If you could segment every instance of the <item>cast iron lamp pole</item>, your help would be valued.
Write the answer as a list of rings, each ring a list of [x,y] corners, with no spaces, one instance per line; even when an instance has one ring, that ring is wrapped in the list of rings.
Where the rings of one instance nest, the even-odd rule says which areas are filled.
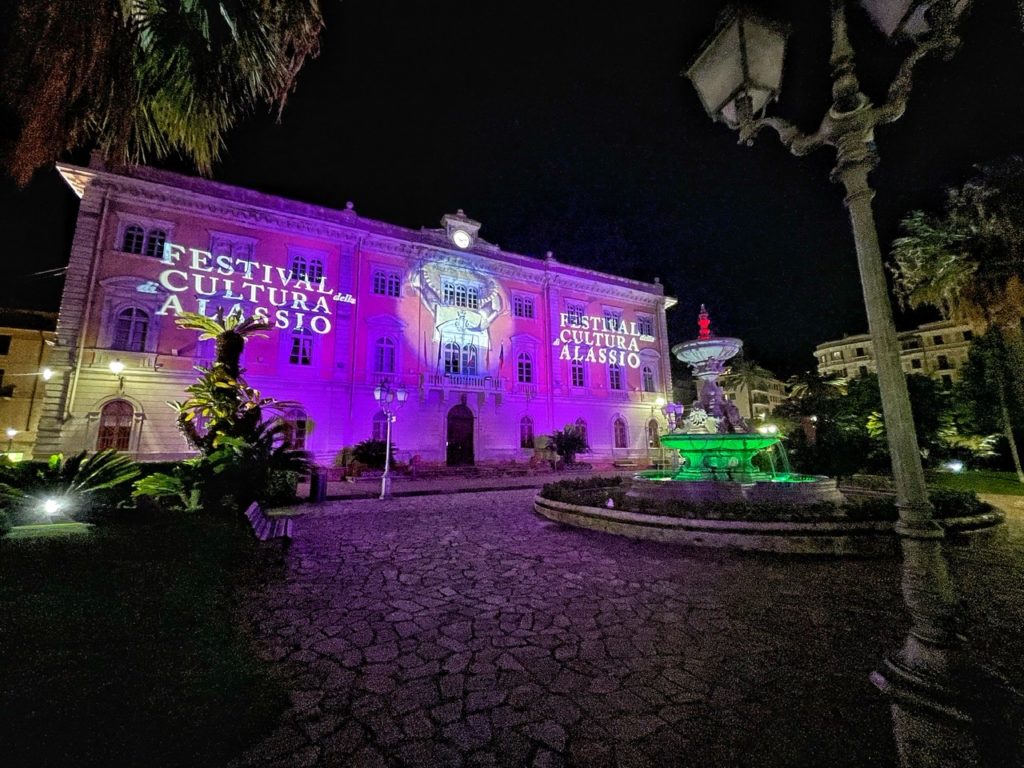
[[[904,765],[944,765],[949,757],[958,765],[977,764],[977,753],[965,726],[969,723],[961,674],[965,669],[962,639],[955,631],[956,601],[942,551],[943,529],[935,522],[928,496],[871,204],[874,194],[867,177],[877,162],[873,129],[897,120],[905,111],[915,65],[930,52],[952,55],[960,42],[954,30],[956,17],[967,3],[955,1],[861,0],[883,32],[923,38],[903,63],[882,106],[874,106],[861,91],[854,69],[854,51],[848,39],[844,0],[832,0],[832,104],[815,133],[807,135],[785,120],[763,116],[764,109],[779,93],[786,30],[739,11],[723,16],[718,30],[687,72],[712,117],[739,131],[740,142],[750,145],[762,128],[771,127],[794,155],[801,156],[826,145],[835,148],[837,160],[831,179],[844,184],[870,332],[875,351],[884,416],[893,469],[899,518],[895,527],[904,557],[902,593],[913,623],[902,649],[886,658],[880,670],[872,674],[872,681],[890,697],[901,759]],[[924,709],[943,733],[938,740],[932,722],[921,724],[914,714]],[[930,762],[936,754],[922,755],[921,750],[943,750],[938,762]],[[911,745],[924,729],[931,729],[924,741]]]
[[[386,419],[385,465],[381,481],[381,488],[380,499],[389,498],[391,488],[390,465],[391,440],[392,424],[395,420],[397,410],[401,408],[407,398],[407,391],[401,386],[392,389],[389,381],[385,380],[374,389],[374,398],[379,403]]]

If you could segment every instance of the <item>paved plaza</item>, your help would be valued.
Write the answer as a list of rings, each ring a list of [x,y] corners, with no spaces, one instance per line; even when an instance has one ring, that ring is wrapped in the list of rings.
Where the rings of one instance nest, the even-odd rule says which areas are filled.
[[[896,647],[908,624],[899,604],[899,561],[812,559],[673,547],[560,526],[533,515],[533,490],[519,490],[329,503],[298,520],[282,576],[270,580],[248,607],[264,656],[290,692],[291,704],[278,726],[236,762],[240,766],[532,765],[639,766],[895,766],[888,707],[867,678],[886,650]],[[987,663],[1011,680],[1024,681],[1024,509],[997,533],[949,545],[952,572],[963,599],[970,643]]]

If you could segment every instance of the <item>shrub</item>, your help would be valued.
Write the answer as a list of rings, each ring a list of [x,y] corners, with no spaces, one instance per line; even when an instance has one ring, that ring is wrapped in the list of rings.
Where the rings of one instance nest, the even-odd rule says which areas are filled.
[[[373,469],[383,469],[385,465],[385,455],[386,445],[385,441],[369,439],[356,444],[352,449],[352,459]],[[394,463],[394,456],[395,446],[393,442],[390,447],[391,451],[391,462]]]
[[[576,454],[589,451],[587,444],[581,429],[573,425],[566,425],[564,429],[555,431],[548,440],[547,449],[553,451],[564,460],[565,465],[570,466],[574,464]]]
[[[0,539],[7,535],[12,528],[12,524],[9,516],[6,510],[0,508]]]

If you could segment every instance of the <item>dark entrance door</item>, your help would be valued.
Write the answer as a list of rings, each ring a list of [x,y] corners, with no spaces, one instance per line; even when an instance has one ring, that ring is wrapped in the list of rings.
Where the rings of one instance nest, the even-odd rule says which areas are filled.
[[[447,466],[462,466],[474,464],[473,430],[474,417],[472,411],[463,403],[455,405],[448,413],[447,420]]]

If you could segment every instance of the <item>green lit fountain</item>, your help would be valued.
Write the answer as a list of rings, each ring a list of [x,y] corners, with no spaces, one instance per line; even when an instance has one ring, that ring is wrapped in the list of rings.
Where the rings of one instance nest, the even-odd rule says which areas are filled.
[[[679,451],[680,461],[675,471],[656,470],[641,472],[635,477],[629,495],[636,498],[681,499],[692,501],[745,501],[803,504],[825,501],[842,501],[835,480],[821,476],[802,475],[792,472],[778,433],[753,429],[741,416],[735,404],[726,398],[717,380],[724,372],[726,363],[743,348],[739,338],[719,337],[712,334],[709,314],[702,304],[698,320],[699,334],[697,338],[674,346],[672,350],[676,357],[689,365],[701,385],[698,399],[689,408],[671,404],[666,407],[670,432],[660,437],[662,446]]]

